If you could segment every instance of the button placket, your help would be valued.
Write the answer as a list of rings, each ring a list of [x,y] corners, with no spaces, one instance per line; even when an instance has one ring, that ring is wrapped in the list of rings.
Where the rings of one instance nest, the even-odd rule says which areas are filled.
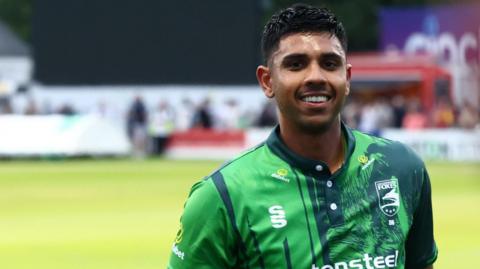
[[[327,211],[328,216],[330,220],[330,223],[334,226],[342,225],[344,222],[343,212],[340,201],[340,196],[337,184],[334,184],[334,178],[331,177],[325,180],[325,199]]]
[[[314,171],[312,177],[317,179],[319,184],[323,190],[317,194],[319,195],[323,195],[323,204],[322,208],[325,210],[331,225],[334,226],[342,225],[344,222],[343,211],[340,202],[340,197],[339,193],[337,189],[338,185],[333,183],[335,179],[328,169],[328,166],[320,164],[314,164],[313,169]]]

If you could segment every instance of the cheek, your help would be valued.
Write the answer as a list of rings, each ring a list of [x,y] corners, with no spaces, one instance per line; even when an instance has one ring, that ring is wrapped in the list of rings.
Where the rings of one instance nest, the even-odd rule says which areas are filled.
[[[284,113],[290,110],[291,108],[292,97],[291,96],[293,91],[291,90],[291,86],[286,81],[280,80],[275,80],[272,84],[273,88],[274,96],[277,106],[282,113]]]
[[[279,72],[277,76],[275,77],[274,81],[277,87],[283,91],[293,91],[301,85],[302,79],[302,75],[297,72]]]
[[[342,77],[339,77],[332,80],[332,84],[334,84],[339,94],[347,96],[348,94],[349,96],[349,91],[350,85],[349,81]]]

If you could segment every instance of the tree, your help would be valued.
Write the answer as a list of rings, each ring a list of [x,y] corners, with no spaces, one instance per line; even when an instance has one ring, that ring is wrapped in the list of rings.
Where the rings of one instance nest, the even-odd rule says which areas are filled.
[[[0,0],[0,20],[4,21],[7,25],[23,39],[27,41],[30,39],[31,27],[32,4],[32,0]]]

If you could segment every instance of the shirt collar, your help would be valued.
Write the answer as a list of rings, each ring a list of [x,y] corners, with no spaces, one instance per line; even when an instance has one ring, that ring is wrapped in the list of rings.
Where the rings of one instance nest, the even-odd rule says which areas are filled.
[[[269,136],[266,141],[267,146],[271,149],[273,153],[277,155],[282,159],[293,166],[299,168],[305,172],[308,172],[313,175],[324,174],[330,174],[328,166],[325,162],[306,158],[299,155],[289,149],[282,140],[279,133],[281,128],[277,125]],[[341,168],[336,172],[338,173],[344,170],[347,165],[350,158],[353,153],[355,146],[355,139],[351,129],[342,122],[341,126],[343,138],[345,139],[346,145],[346,149],[344,160]],[[324,141],[327,143],[329,141]]]

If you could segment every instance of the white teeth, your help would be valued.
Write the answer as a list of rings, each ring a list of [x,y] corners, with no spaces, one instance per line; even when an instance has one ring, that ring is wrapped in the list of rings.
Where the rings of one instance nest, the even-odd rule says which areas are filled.
[[[301,99],[306,102],[310,102],[317,103],[324,102],[328,101],[328,97],[326,96],[307,96],[309,97],[305,97]]]

